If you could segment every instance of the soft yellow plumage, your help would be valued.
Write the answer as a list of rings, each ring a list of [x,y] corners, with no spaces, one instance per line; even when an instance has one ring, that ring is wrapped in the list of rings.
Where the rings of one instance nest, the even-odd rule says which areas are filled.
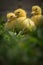
[[[18,27],[16,27],[20,30],[27,31],[25,30],[30,31],[31,31],[35,29],[35,25],[33,21],[31,19],[27,18],[27,12],[23,9],[19,9],[21,8],[17,9],[14,11],[14,13],[16,16],[17,17],[16,20],[17,23],[16,23]]]
[[[42,11],[40,7],[38,6],[32,6],[32,10],[31,14],[32,14],[31,20],[34,21],[35,25],[38,26],[39,26],[40,22],[41,24],[41,19],[43,18],[42,13]]]
[[[5,24],[5,29],[9,30],[13,30],[14,29],[14,25],[15,19],[16,18],[15,14],[11,12],[12,13],[8,13],[7,16],[7,22]]]

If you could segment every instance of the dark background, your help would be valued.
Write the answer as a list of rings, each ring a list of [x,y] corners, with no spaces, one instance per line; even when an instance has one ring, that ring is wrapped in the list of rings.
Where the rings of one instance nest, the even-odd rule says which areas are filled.
[[[5,16],[7,12],[9,12],[13,11],[18,8],[21,7],[25,9],[28,13],[28,16],[30,16],[31,8],[33,5],[37,5],[42,6],[43,2],[43,0],[0,0],[0,15],[4,15]]]

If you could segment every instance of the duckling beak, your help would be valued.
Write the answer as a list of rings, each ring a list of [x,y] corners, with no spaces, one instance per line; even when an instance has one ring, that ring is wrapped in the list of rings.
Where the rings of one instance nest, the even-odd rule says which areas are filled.
[[[17,18],[16,14],[14,17],[15,18]]]
[[[35,11],[34,11],[30,13],[33,14],[31,15],[35,14]]]
[[[14,16],[14,18],[17,18],[17,16]]]
[[[11,20],[8,19],[7,21],[9,22]]]

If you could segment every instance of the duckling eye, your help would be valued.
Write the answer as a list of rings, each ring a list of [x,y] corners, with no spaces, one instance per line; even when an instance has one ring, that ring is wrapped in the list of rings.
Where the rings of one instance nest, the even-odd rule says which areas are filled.
[[[34,9],[37,10],[37,9],[38,8]]]
[[[9,16],[12,17],[14,16]]]
[[[19,13],[21,12],[16,12]]]

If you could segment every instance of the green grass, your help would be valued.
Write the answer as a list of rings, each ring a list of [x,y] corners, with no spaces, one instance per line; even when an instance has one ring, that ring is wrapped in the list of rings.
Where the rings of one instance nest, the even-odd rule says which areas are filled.
[[[0,17],[0,65],[43,65],[43,26],[40,26],[36,31],[32,32],[30,33],[32,34],[26,34],[28,35],[24,34],[23,35],[21,34],[17,34],[17,35],[13,32],[12,31],[8,31],[4,30],[3,23],[4,25],[4,19],[3,21]]]

